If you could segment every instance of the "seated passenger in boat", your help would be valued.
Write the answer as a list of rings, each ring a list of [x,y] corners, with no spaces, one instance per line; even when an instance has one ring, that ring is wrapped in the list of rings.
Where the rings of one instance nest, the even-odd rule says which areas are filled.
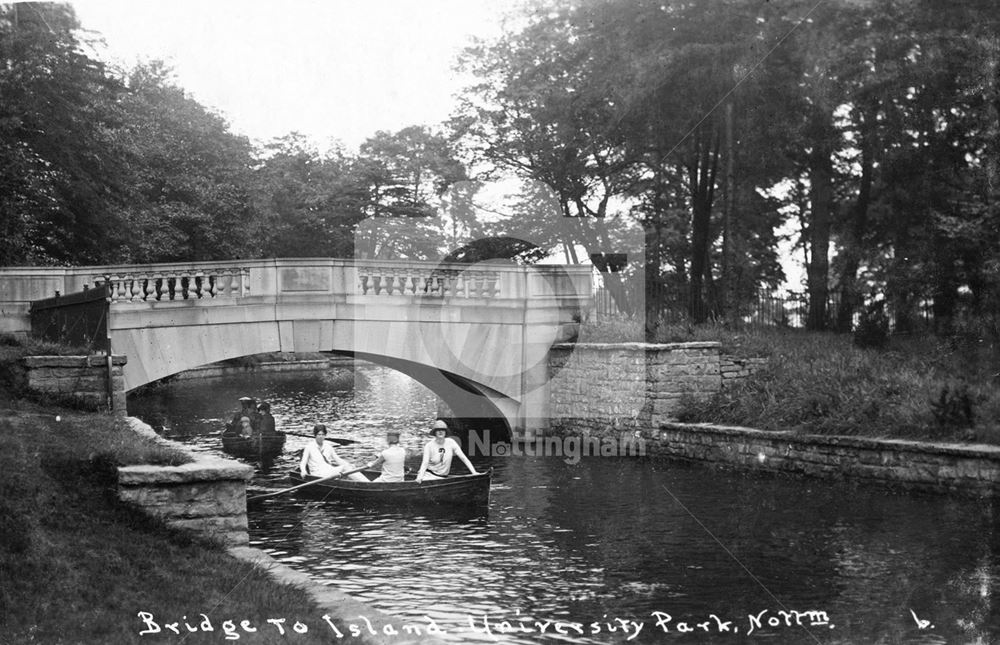
[[[365,465],[369,469],[381,466],[381,474],[373,482],[404,482],[406,450],[399,445],[399,431],[389,430],[386,436],[388,447],[379,454],[378,458]]]
[[[259,422],[257,426],[262,436],[275,436],[278,434],[276,430],[275,420],[270,411],[270,405],[266,402],[261,402],[257,407]]]
[[[239,423],[238,436],[248,439],[256,435],[256,432],[252,425],[251,418],[247,416],[241,416]]]
[[[250,421],[252,428],[257,429],[257,415],[254,398],[249,397],[241,397],[239,401],[241,405],[241,410],[235,414],[231,422],[227,427],[226,434],[233,435],[238,435],[242,434],[242,430],[241,425],[243,417],[247,417]]]
[[[307,444],[303,451],[302,458],[300,462],[300,473],[303,478],[309,475],[325,478],[339,476],[347,472],[356,470],[352,464],[338,455],[330,444],[325,444],[326,434],[326,427],[322,424],[316,424],[313,429],[314,441]],[[346,477],[351,481],[368,482],[369,480],[359,473],[352,473]]]
[[[440,479],[449,476],[452,460],[456,455],[469,470],[471,474],[479,474],[462,450],[457,441],[447,436],[448,426],[443,420],[437,420],[430,431],[434,438],[426,444],[424,448],[422,462],[416,478],[417,483],[426,480]]]

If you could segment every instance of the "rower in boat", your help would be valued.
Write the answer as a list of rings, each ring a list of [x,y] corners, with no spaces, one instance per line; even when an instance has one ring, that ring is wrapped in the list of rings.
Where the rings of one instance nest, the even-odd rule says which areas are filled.
[[[270,411],[271,409],[270,404],[266,402],[262,402],[256,406],[259,420],[258,428],[261,435],[267,437],[278,435],[276,428],[275,420]]]
[[[373,469],[381,465],[381,474],[372,482],[404,482],[406,450],[399,445],[400,432],[390,429],[386,434],[387,448],[381,452],[377,458],[365,465],[367,469]]]
[[[335,477],[347,473],[348,480],[368,483],[369,479],[359,472],[350,472],[357,470],[351,463],[337,455],[331,444],[326,444],[326,426],[322,424],[316,424],[313,429],[314,441],[305,446],[300,464],[300,474],[304,478],[308,475],[324,478]]]
[[[427,443],[424,448],[422,462],[415,480],[419,482],[445,478],[449,475],[453,458],[457,456],[465,465],[473,475],[479,474],[463,451],[457,441],[447,436],[448,427],[445,421],[438,419],[434,424],[430,432],[434,438]]]

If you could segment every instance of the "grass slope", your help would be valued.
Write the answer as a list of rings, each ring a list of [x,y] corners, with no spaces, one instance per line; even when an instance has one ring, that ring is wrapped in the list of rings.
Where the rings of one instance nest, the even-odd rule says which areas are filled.
[[[255,635],[239,631],[242,643],[286,643],[290,637],[302,644],[329,642],[329,633],[319,629],[319,614],[303,590],[274,583],[263,571],[229,557],[221,547],[172,530],[117,501],[112,457],[93,447],[100,444],[99,435],[115,432],[108,417],[40,408],[7,400],[6,409],[0,409],[0,635],[3,643],[115,643],[182,642],[188,644],[226,642],[223,620],[247,620],[261,628]],[[209,633],[140,635],[144,625],[137,613],[150,612],[158,623],[184,620],[197,627],[207,613],[215,630]],[[298,619],[314,628],[308,633],[279,635],[276,628],[266,623],[268,618],[287,618],[287,630]]]

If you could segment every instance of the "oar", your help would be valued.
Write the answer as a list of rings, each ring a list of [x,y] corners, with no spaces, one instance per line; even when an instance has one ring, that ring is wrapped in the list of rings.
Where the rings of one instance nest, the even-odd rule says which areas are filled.
[[[352,474],[360,472],[366,469],[366,465],[359,468],[339,474],[318,479],[298,485],[277,491],[247,498],[248,503],[252,501],[279,495],[293,491],[316,484],[332,479],[342,478]]]
[[[360,441],[333,437],[327,437],[326,440],[339,445],[348,445],[358,443]],[[282,431],[284,434],[289,435],[303,437],[312,439],[315,436],[310,434],[287,431]]]

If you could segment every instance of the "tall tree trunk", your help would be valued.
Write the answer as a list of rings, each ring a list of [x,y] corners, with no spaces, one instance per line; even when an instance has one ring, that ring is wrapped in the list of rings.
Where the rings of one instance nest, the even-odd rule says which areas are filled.
[[[864,117],[864,129],[861,139],[861,173],[858,197],[852,210],[851,221],[846,233],[844,247],[842,253],[843,262],[839,282],[839,300],[836,317],[836,331],[848,332],[852,329],[853,317],[861,303],[861,294],[858,289],[857,274],[860,264],[862,245],[868,226],[868,215],[874,171],[874,155],[877,106],[874,106]]]
[[[703,290],[703,281],[707,273],[711,270],[709,262],[711,245],[711,215],[715,181],[719,152],[719,138],[713,131],[711,146],[699,136],[697,162],[688,168],[692,205],[691,275],[689,305],[689,316],[697,323],[705,322],[707,315]]]
[[[809,232],[810,261],[807,268],[808,312],[807,329],[823,331],[826,327],[828,290],[829,262],[828,257],[831,233],[833,192],[832,185],[833,168],[832,163],[832,153],[826,136],[820,136],[814,143],[814,149],[810,157],[810,190],[811,212]]]

